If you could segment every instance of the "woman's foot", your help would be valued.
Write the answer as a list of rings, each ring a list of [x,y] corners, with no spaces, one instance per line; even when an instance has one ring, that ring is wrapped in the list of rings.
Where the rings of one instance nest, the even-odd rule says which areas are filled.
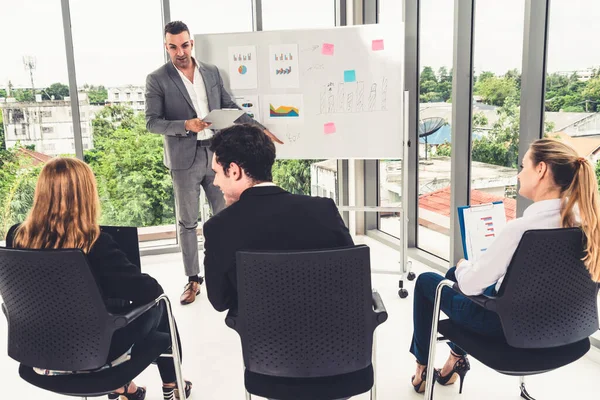
[[[177,387],[176,382],[170,383],[163,383],[163,400],[169,400],[180,399],[179,391]],[[185,379],[185,399],[189,398],[192,388],[192,382]]]
[[[446,376],[453,370],[456,363],[461,357],[452,352],[450,352],[450,354],[446,362],[440,372],[441,377],[442,376]]]
[[[422,378],[423,374],[426,370],[426,366],[418,363],[417,364],[415,375],[412,378],[412,383],[415,388],[418,384],[419,386],[423,380]]]
[[[116,390],[112,393],[108,395],[108,399],[131,400],[144,400],[146,395],[146,387],[137,387],[133,381]]]
[[[421,393],[425,392],[426,385],[427,367],[417,362],[417,367],[415,375],[411,379],[411,383],[414,389],[417,393]],[[434,377],[433,375],[434,382],[437,378],[437,372],[438,371],[434,370]]]
[[[449,385],[454,384],[457,379],[460,378],[460,384],[459,393],[462,393],[463,384],[466,374],[470,369],[470,365],[469,361],[465,355],[459,355],[453,352],[451,352],[450,356],[436,379],[441,385]]]

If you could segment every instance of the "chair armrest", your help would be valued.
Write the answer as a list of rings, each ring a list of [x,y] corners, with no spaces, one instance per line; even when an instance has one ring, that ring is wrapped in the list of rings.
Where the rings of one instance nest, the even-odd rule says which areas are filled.
[[[226,325],[230,328],[236,331],[236,327],[238,315],[237,311],[234,311],[230,309],[227,314],[225,320]]]
[[[487,295],[468,296],[463,293],[460,289],[458,283],[454,283],[451,290],[453,290],[469,299],[469,300],[486,309],[495,312],[497,311],[496,306],[496,297],[487,296]]]
[[[112,314],[114,318],[113,322],[115,329],[119,329],[125,327],[145,313],[154,307],[161,301],[167,299],[167,296],[163,294],[153,301],[143,305],[135,308],[124,314]]]
[[[385,306],[379,293],[375,289],[372,292],[372,303],[374,311],[376,317],[377,325],[381,324],[387,320],[388,316]]]

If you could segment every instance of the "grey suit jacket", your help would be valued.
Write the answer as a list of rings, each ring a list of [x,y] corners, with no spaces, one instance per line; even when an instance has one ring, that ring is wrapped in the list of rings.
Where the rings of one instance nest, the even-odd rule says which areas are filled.
[[[186,120],[196,118],[197,115],[190,97],[180,76],[172,62],[169,61],[161,67],[147,76],[146,83],[146,106],[145,110],[147,130],[151,132],[164,135],[164,165],[171,170],[189,169],[194,161],[196,149],[197,133],[187,134],[184,126]],[[225,108],[240,108],[233,100],[223,85],[223,81],[217,67],[206,63],[198,62],[198,67],[205,84],[209,110]],[[253,123],[265,129],[245,113],[235,122],[244,123]]]

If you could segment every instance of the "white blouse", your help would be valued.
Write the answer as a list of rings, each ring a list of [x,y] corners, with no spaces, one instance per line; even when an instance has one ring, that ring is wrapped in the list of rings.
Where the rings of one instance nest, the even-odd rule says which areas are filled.
[[[537,229],[553,229],[561,227],[561,199],[553,199],[535,202],[524,211],[523,217],[508,222],[499,235],[477,261],[473,262],[466,260],[459,263],[456,270],[457,281],[462,292],[469,296],[482,294],[486,288],[494,284],[498,292],[510,262],[525,231]]]

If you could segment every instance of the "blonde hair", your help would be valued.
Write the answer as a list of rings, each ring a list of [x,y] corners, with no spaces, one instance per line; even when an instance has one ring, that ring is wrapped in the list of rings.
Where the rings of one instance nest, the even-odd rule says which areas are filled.
[[[597,180],[594,169],[590,162],[584,158],[579,156],[573,148],[562,142],[554,139],[541,139],[534,142],[530,147],[531,160],[536,167],[541,161],[547,164],[555,183],[561,190],[562,205],[561,214],[561,226],[566,227],[573,227],[577,223],[574,211],[576,206],[579,212],[581,227],[586,239],[586,254],[583,260],[594,281],[600,282],[600,204]]]
[[[51,160],[43,168],[39,176],[35,191],[33,205],[26,219],[18,228],[14,237],[14,247],[40,249],[78,248],[88,253],[100,234],[100,228],[98,223],[100,206],[95,177],[89,166],[85,163],[75,158],[65,158],[59,157]]]

